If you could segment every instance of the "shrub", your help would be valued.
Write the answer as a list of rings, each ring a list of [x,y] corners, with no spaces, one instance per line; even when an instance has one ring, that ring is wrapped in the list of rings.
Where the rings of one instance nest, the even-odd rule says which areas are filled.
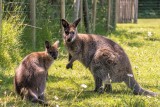
[[[2,38],[0,45],[1,43],[0,48],[0,67],[1,69],[6,68],[6,69],[9,68],[14,67],[14,63],[15,65],[21,58],[20,54],[22,51],[21,46],[20,37],[22,34],[24,28],[23,23],[22,15],[18,14],[14,15],[7,16],[9,15],[7,15],[3,18],[2,23],[2,36],[1,40]]]

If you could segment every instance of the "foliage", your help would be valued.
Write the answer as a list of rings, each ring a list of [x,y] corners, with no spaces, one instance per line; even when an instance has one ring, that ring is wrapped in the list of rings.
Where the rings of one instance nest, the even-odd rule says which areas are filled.
[[[160,16],[160,1],[158,0],[146,0],[148,1],[144,0],[140,0],[137,2],[139,2],[138,6],[139,4],[138,9],[138,17],[141,18],[159,18]]]
[[[13,67],[14,64],[18,62],[21,58],[21,51],[22,51],[21,47],[21,43],[20,38],[23,32],[24,27],[23,24],[23,20],[21,16],[22,15],[12,15],[7,17],[7,15],[3,18],[2,23],[2,38],[0,48],[0,68],[8,68]]]

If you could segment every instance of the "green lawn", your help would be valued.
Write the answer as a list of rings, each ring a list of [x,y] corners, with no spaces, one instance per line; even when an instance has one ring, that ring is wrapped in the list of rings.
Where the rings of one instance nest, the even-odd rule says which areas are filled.
[[[99,94],[93,92],[94,87],[94,83],[93,78],[89,70],[87,69],[77,61],[75,62],[72,71],[71,69],[67,70],[65,67],[67,63],[67,57],[60,57],[57,61],[56,60],[49,70],[49,76],[45,93],[46,98],[49,103],[53,105],[58,105],[61,107],[71,107],[69,106],[76,107],[122,107],[126,106],[127,107],[160,107],[160,95],[156,97],[143,96],[133,95],[131,90],[123,83],[116,83],[112,84],[113,86],[113,91],[110,93]],[[108,35],[108,37],[115,41],[122,46],[128,55],[130,59],[135,77],[136,79],[143,88],[159,93],[160,93],[160,19],[139,19],[137,24],[117,24],[117,31],[113,32],[114,33]],[[17,107],[40,106],[37,104],[33,104],[29,102],[20,100],[20,97],[15,94],[13,90],[13,82],[14,68],[0,73],[0,106],[8,107],[12,106]],[[85,89],[81,87],[81,84],[85,84],[88,86]],[[66,56],[62,50],[59,56]]]

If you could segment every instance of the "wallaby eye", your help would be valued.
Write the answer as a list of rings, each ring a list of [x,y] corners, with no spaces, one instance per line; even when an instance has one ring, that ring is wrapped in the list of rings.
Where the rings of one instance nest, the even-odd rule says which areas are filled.
[[[65,31],[65,34],[68,35],[70,33],[67,31]]]

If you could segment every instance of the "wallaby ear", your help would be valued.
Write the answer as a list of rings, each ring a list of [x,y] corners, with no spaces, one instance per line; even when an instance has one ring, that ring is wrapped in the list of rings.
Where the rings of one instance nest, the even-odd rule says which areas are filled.
[[[45,46],[48,50],[51,46],[49,41],[45,41]]]
[[[61,19],[62,24],[64,28],[69,27],[69,23],[64,19]]]
[[[52,45],[57,49],[58,49],[59,44],[59,40],[58,40]]]
[[[79,22],[80,22],[81,18],[77,19],[76,22],[75,20],[73,24],[76,28]]]

